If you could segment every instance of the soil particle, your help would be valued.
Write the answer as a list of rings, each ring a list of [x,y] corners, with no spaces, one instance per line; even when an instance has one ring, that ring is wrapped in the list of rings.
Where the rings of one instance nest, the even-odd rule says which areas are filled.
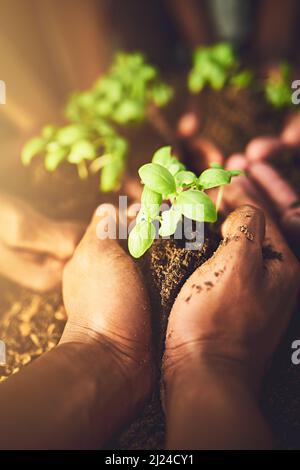
[[[282,253],[277,251],[273,248],[271,244],[266,244],[268,245],[263,245],[262,252],[264,261],[265,260],[274,260],[283,261],[283,257]]]
[[[240,231],[245,234],[247,239],[250,241],[254,241],[254,234],[248,230],[248,229],[247,225],[243,225],[241,226],[240,227]]]

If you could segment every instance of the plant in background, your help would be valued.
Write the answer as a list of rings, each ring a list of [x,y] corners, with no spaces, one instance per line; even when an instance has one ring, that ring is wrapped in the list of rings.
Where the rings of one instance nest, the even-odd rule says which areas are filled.
[[[65,109],[65,114],[68,119],[75,122],[94,122],[98,119],[105,119],[113,123],[120,125],[138,122],[142,121],[146,118],[149,106],[154,105],[157,107],[165,106],[170,100],[172,96],[172,89],[160,79],[158,69],[152,65],[146,62],[144,55],[141,53],[117,53],[108,72],[99,78],[91,89],[83,92],[74,94],[70,99]]]
[[[264,87],[265,94],[267,101],[271,104],[276,108],[281,108],[288,107],[293,105],[291,97],[292,93],[291,91],[292,75],[292,66],[286,62],[282,62],[279,67],[279,70],[275,70],[270,73],[269,77],[265,80]]]
[[[46,126],[42,131],[40,136],[34,138],[27,142],[23,148],[21,157],[24,165],[29,165],[34,157],[39,155],[44,157],[44,164],[47,171],[51,172],[55,171],[62,162],[66,161],[77,166],[79,178],[84,179],[88,177],[89,171],[96,172],[102,170],[100,176],[100,189],[103,191],[113,191],[119,187],[126,160],[127,146],[126,140],[119,136],[113,128],[104,121],[100,120],[89,126],[82,123],[75,123],[62,127]]]
[[[141,208],[137,217],[135,226],[129,234],[128,245],[130,254],[136,258],[140,258],[151,246],[156,236],[155,221],[159,222],[159,236],[168,237],[175,233],[178,223],[182,220],[183,216],[196,222],[216,222],[218,210],[221,200],[221,196],[219,196],[216,207],[205,191],[209,189],[219,187],[219,194],[222,195],[224,185],[229,184],[232,177],[243,173],[238,170],[227,171],[222,166],[215,164],[210,168],[202,172],[200,176],[186,169],[184,165],[172,154],[170,146],[160,148],[155,153],[151,162],[140,167],[139,175],[144,185],[141,201]],[[162,201],[168,201],[170,208],[160,213]]]
[[[195,49],[193,59],[193,66],[188,77],[188,84],[189,90],[193,93],[198,93],[203,90],[206,86],[210,87],[215,90],[219,90],[227,85],[231,85],[237,88],[244,88],[249,86],[253,79],[253,73],[247,69],[242,69],[238,60],[236,54],[232,45],[228,43],[219,43],[215,45],[206,47],[199,47]]]
[[[32,139],[25,144],[22,153],[22,160],[25,165],[29,165],[33,157],[40,155],[44,157],[45,168],[49,171],[55,171],[60,164],[65,161],[77,165],[79,177],[83,179],[88,177],[89,172],[96,173],[100,171],[100,190],[104,192],[118,190],[126,164],[126,157],[129,143],[119,134],[115,127],[141,121],[148,117],[154,122],[161,121],[157,110],[168,103],[172,96],[172,89],[159,78],[158,69],[146,62],[142,53],[118,53],[114,59],[111,67],[108,73],[98,79],[92,88],[81,93],[74,94],[67,103],[65,111],[69,124],[63,127],[47,126],[42,130],[41,135]],[[158,128],[166,127],[158,124]]]

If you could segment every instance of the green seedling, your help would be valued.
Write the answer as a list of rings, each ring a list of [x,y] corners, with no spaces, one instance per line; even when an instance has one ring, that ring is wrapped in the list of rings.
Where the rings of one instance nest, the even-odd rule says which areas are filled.
[[[280,65],[279,70],[272,72],[266,80],[264,84],[264,88],[266,99],[268,102],[276,108],[282,108],[292,106],[291,94],[292,70],[291,65],[286,62],[282,62]]]
[[[81,179],[87,178],[90,170],[93,173],[101,171],[100,176],[100,189],[105,192],[117,189],[120,183],[126,160],[127,146],[126,140],[119,136],[113,128],[104,121],[99,120],[92,126],[88,126],[82,123],[75,123],[62,127],[47,126],[42,130],[41,135],[32,139],[26,143],[22,151],[21,159],[24,165],[29,165],[34,157],[43,155],[45,167],[49,172],[54,172],[62,162],[66,161],[77,166],[78,174]]]
[[[225,87],[225,85],[230,85],[239,88],[244,88],[249,86],[254,76],[250,70],[242,70],[233,47],[230,43],[220,43],[215,45],[207,47],[199,47],[195,49],[193,59],[193,66],[188,77],[188,84],[189,90],[193,93],[198,93],[203,90],[206,86],[210,87],[215,90],[219,90]]]
[[[160,79],[158,69],[146,61],[143,53],[126,53],[122,52],[117,54],[114,59],[112,65],[107,74],[101,76],[90,90],[75,94],[70,98],[65,110],[66,117],[72,121],[79,122],[93,122],[100,118],[104,118],[112,123],[121,125],[143,121],[146,117],[149,106],[163,107],[169,102],[172,96],[172,89]]]
[[[168,237],[175,233],[178,223],[182,220],[183,216],[194,221],[215,223],[217,219],[218,208],[221,201],[220,196],[216,206],[205,191],[212,188],[218,188],[221,196],[224,186],[230,183],[232,177],[244,173],[238,170],[227,171],[221,165],[215,164],[210,168],[204,171],[198,176],[186,168],[171,152],[171,147],[167,146],[156,151],[151,162],[142,166],[139,170],[139,175],[144,186],[141,199],[141,208],[137,217],[135,226],[129,234],[128,245],[130,254],[136,258],[140,258],[151,246],[156,236],[155,221],[159,222],[159,236]],[[160,212],[161,201],[168,201],[170,210]]]

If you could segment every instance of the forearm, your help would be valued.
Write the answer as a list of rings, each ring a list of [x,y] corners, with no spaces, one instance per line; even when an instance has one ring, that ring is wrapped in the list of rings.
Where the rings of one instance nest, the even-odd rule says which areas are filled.
[[[260,412],[255,395],[250,386],[239,373],[232,372],[230,368],[208,364],[200,360],[185,365],[187,367],[178,371],[173,371],[166,383],[167,444],[168,448],[179,449],[264,449],[272,447],[272,438],[268,426]]]
[[[116,362],[107,346],[76,343],[63,343],[24,369],[18,374],[10,378],[0,386],[1,417],[0,422],[0,447],[5,449],[12,448],[20,449],[71,448],[100,448],[134,413],[140,404],[136,393],[130,393],[131,384],[127,381],[126,376]],[[136,388],[139,383],[137,370]]]

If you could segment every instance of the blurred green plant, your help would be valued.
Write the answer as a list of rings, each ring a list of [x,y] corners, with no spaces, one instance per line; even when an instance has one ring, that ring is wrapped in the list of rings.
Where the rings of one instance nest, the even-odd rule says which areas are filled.
[[[241,69],[237,56],[232,45],[228,43],[219,43],[214,45],[199,47],[195,49],[193,57],[193,66],[188,77],[188,88],[193,93],[198,93],[203,90],[206,86],[210,87],[215,90],[220,90],[226,85],[231,85],[237,88],[244,88],[249,86],[253,79],[253,73],[247,69]]]
[[[158,70],[152,65],[146,62],[144,55],[140,53],[118,53],[115,57],[108,73],[98,79],[92,89],[72,95],[66,106],[65,114],[70,123],[63,127],[47,126],[42,129],[41,135],[32,139],[24,145],[21,157],[24,165],[29,165],[34,157],[43,155],[45,167],[49,172],[54,172],[63,161],[77,165],[78,174],[81,179],[88,178],[89,171],[93,173],[100,172],[100,191],[107,192],[119,189],[125,167],[128,148],[128,141],[117,132],[115,125],[123,125],[144,120],[150,106],[159,107],[166,105],[172,97],[172,89],[159,78]]]
[[[136,224],[129,234],[128,243],[128,248],[131,255],[136,258],[140,257],[151,247],[156,235],[154,222],[159,221],[159,236],[168,237],[175,233],[178,223],[185,217],[198,222],[216,222],[217,218],[218,206],[221,201],[219,196],[216,206],[204,190],[219,187],[219,192],[221,196],[224,185],[229,184],[232,177],[244,173],[238,170],[227,171],[221,165],[215,164],[210,168],[201,173],[199,177],[194,173],[190,171],[172,154],[171,147],[167,146],[157,150],[152,158],[152,162],[144,165],[139,170],[139,175],[144,186],[141,198],[141,208],[136,219]],[[170,209],[161,213],[161,201],[169,201]]]
[[[142,121],[146,118],[149,105],[154,105],[158,107],[163,107],[171,100],[173,92],[171,88],[160,79],[158,69],[152,65],[146,62],[144,55],[141,53],[126,53],[122,52],[117,54],[108,73],[99,78],[91,89],[81,93],[77,93],[72,96],[66,106],[65,114],[68,119],[75,122],[93,122],[100,118],[104,118],[112,122],[120,125]]]

